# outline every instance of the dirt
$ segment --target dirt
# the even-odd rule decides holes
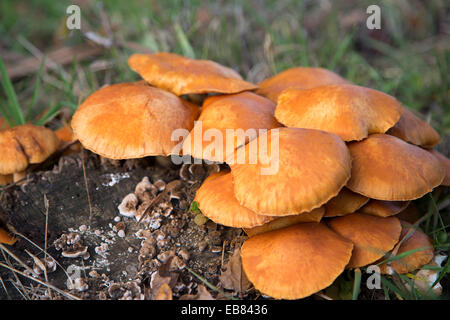
[[[105,160],[85,150],[84,155],[80,153],[62,157],[51,170],[29,174],[26,182],[19,186],[10,187],[4,190],[0,203],[1,219],[41,248],[45,247],[46,214],[47,208],[44,199],[48,199],[47,251],[59,264],[55,271],[48,273],[48,283],[83,299],[142,299],[155,298],[160,285],[169,277],[173,299],[192,297],[205,282],[196,277],[191,270],[221,290],[220,275],[230,255],[247,238],[241,229],[228,228],[209,221],[200,225],[195,220],[196,213],[191,213],[190,206],[197,189],[208,174],[208,168],[200,168],[192,174],[184,167],[171,165],[167,159],[150,157],[138,160],[114,161]],[[166,195],[159,205],[174,207],[168,216],[160,215],[158,204],[148,210],[148,216],[139,223],[135,217],[126,217],[119,214],[118,206],[126,195],[135,191],[136,186],[146,176],[152,184],[160,179],[167,184],[173,180],[180,184],[173,196]],[[23,299],[17,287],[35,298],[49,299],[45,287],[20,276],[21,285],[9,270],[0,268],[0,276],[7,290],[0,290],[0,299]],[[20,236],[18,241],[9,249],[31,268],[37,266],[25,250],[42,259],[45,253]],[[63,253],[87,247],[87,255],[73,258],[64,257]],[[9,258],[12,267],[24,271],[22,265]],[[214,299],[224,296],[208,288]],[[53,292],[51,298],[66,298]],[[72,238],[72,244],[67,244],[67,237]],[[54,245],[59,238],[59,248]],[[75,284],[68,283],[69,276]],[[45,280],[42,273],[38,279]],[[147,240],[141,236],[146,233]],[[84,171],[88,187],[85,183]]]

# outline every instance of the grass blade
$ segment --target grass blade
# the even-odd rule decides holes
[[[63,102],[59,102],[52,107],[37,121],[36,122],[37,125],[43,125],[55,117],[60,111],[64,104]]]
[[[362,274],[360,269],[358,268],[357,267],[354,271],[354,282],[353,289],[352,300],[358,300],[358,296],[360,291],[361,281]]]
[[[402,259],[416,252],[428,249],[431,249],[428,247],[421,247],[423,248],[418,248],[407,251],[396,255],[388,258],[376,264],[377,266],[390,262]]]
[[[42,73],[44,68],[45,62],[45,56],[43,56],[39,69],[36,79],[36,81],[33,90],[32,98],[27,110],[26,109],[25,118],[27,120],[29,120],[29,116],[31,111],[34,108],[39,90],[42,77]]]
[[[195,59],[195,54],[193,49],[188,39],[180,25],[177,22],[174,26],[175,30],[183,55],[188,57],[191,58]]]
[[[217,288],[217,287],[213,285],[208,281],[201,276],[196,273],[190,268],[186,266],[186,269],[196,277],[203,283],[208,287],[213,290],[220,293],[231,300],[239,300],[235,298],[226,294],[222,291]]]
[[[9,122],[13,122],[10,120],[14,120],[14,123],[18,125],[25,123],[25,119],[22,111],[19,104],[16,93],[15,94],[14,88],[5,67],[3,61],[0,56],[0,70],[3,88],[8,99],[8,104],[9,110],[13,119],[9,119]]]

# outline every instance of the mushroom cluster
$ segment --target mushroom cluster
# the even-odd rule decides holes
[[[421,247],[427,248],[388,265],[381,265],[384,273],[411,272],[429,262],[433,256],[432,242],[423,232],[396,217],[407,207],[411,200],[418,199],[438,186],[448,184],[448,159],[432,148],[441,140],[436,131],[393,97],[380,91],[356,85],[329,70],[303,67],[292,68],[256,85],[243,80],[235,71],[212,61],[192,59],[169,53],[133,54],[128,61],[130,68],[142,77],[143,81],[110,85],[95,92],[85,100],[71,119],[74,134],[84,147],[106,158],[123,159],[179,154],[208,162],[226,163],[229,167],[206,178],[196,193],[194,200],[204,215],[218,224],[244,229],[249,238],[242,244],[241,257],[244,271],[256,289],[273,298],[294,299],[306,297],[327,287],[346,269],[361,267],[376,263],[385,256]],[[172,135],[175,129],[185,129],[189,134],[174,140]],[[261,146],[266,146],[265,152],[261,152]],[[229,131],[234,134],[227,140]]]
[[[198,189],[194,200],[203,214],[216,223],[233,228],[242,228],[248,236],[240,251],[244,272],[256,289],[268,296],[279,299],[300,299],[311,295],[329,286],[346,270],[380,263],[382,273],[409,273],[433,260],[434,250],[432,240],[413,223],[415,219],[402,214],[413,200],[420,198],[440,185],[450,186],[450,160],[433,148],[440,142],[439,134],[395,98],[380,91],[354,84],[331,71],[319,68],[295,67],[255,85],[246,81],[234,70],[209,60],[197,60],[170,53],[149,54],[133,54],[128,61],[130,68],[142,77],[141,81],[108,85],[91,94],[79,107],[73,116],[67,142],[78,140],[84,148],[109,159],[132,159],[154,156],[182,155],[184,160],[191,159],[227,164],[228,168],[209,175]],[[29,163],[46,158],[57,146],[57,138],[50,144],[40,139],[47,133],[41,130],[32,135],[33,139],[22,139],[18,129],[0,131],[0,145],[13,158],[0,163],[0,176],[23,171]],[[147,203],[145,192],[164,193],[147,180],[142,180],[142,198],[137,190],[120,206],[121,214],[136,215],[138,202]],[[382,263],[384,258],[416,249],[414,253],[390,263]],[[196,174],[187,165],[181,168],[185,175]],[[84,254],[82,246],[76,246],[73,251]],[[187,134],[174,135],[180,129]]]
[[[415,224],[408,224],[418,219],[410,215],[400,215],[412,200],[420,198],[440,185],[448,186],[449,160],[433,148],[440,142],[439,134],[428,124],[405,107],[395,98],[382,92],[353,84],[334,73],[324,69],[299,67],[290,69],[260,83],[255,94],[248,92],[210,97],[205,100],[200,117],[207,128],[215,128],[221,131],[240,128],[268,129],[265,132],[234,141],[231,154],[223,152],[218,156],[204,151],[208,149],[208,140],[202,139],[197,151],[191,141],[183,145],[183,152],[204,160],[225,161],[231,169],[210,175],[197,191],[195,201],[204,215],[218,224],[243,229],[249,237],[242,245],[241,254],[243,269],[255,288],[268,296],[281,299],[297,299],[306,297],[329,286],[344,270],[379,264],[382,273],[410,273],[432,261],[434,248],[431,239]],[[381,263],[387,258],[411,250],[415,252],[390,263]],[[237,152],[244,151],[245,161],[236,161]],[[277,170],[270,173],[262,173],[274,164]],[[258,149],[262,144],[267,146],[265,153]]]

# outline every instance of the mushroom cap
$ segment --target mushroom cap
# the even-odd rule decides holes
[[[194,201],[198,203],[199,208],[205,216],[217,223],[230,227],[245,228],[250,228],[258,226],[273,220],[273,218],[256,214],[256,213],[240,205],[236,199],[234,193],[231,173],[226,171],[223,171],[213,174],[206,178],[201,187],[197,190]]]
[[[72,127],[71,129],[70,125],[64,125],[55,131],[56,136],[57,136],[61,143],[70,143],[76,141],[75,136],[74,138]]]
[[[398,122],[391,128],[386,132],[407,142],[426,148],[431,148],[440,142],[440,136],[429,124],[422,120],[406,107],[403,107],[403,111],[401,116]]]
[[[246,158],[244,162],[238,157],[230,165],[233,177],[235,194],[240,204],[260,214],[275,216],[281,216],[297,214],[310,211],[321,206],[334,196],[336,196],[349,179],[351,170],[351,158],[345,143],[336,135],[319,130],[290,128],[273,129],[253,140],[239,150],[244,149]],[[257,148],[265,143],[267,144],[267,148]]]
[[[7,245],[12,245],[18,240],[13,236],[8,232],[8,231],[1,227],[0,228],[0,243],[9,244]]]
[[[387,201],[371,199],[370,201],[359,210],[359,212],[371,215],[382,217],[387,217],[398,214],[402,211],[409,205],[410,201]]]
[[[241,249],[242,266],[247,277],[259,291],[276,299],[298,299],[306,297],[330,285],[343,271],[351,256],[353,246],[350,241],[344,239],[321,223],[304,223],[277,230],[256,235],[245,241]]]
[[[316,222],[320,222],[325,212],[324,205],[322,207],[315,209],[310,212],[307,212],[296,215],[293,215],[275,218],[272,220],[260,226],[255,227],[251,228],[244,228],[244,230],[249,237],[262,233],[276,230],[300,223]]]
[[[446,186],[450,186],[450,159],[445,156],[441,153],[435,149],[431,149],[433,150],[428,151],[432,154],[437,158],[443,167],[445,171],[445,175],[444,179],[441,184],[441,185]]]
[[[359,194],[355,193],[345,187],[341,189],[338,195],[333,198],[325,204],[325,217],[343,216],[352,213],[356,211],[363,206],[369,201],[369,198]]]
[[[251,92],[243,92],[238,94],[218,96],[213,96],[206,99],[202,107],[201,113],[189,135],[185,140],[183,146],[183,154],[190,154],[195,158],[223,162],[225,161],[229,153],[233,153],[235,149],[247,143],[258,135],[260,129],[270,129],[283,126],[274,118],[275,104],[263,97],[257,95]],[[209,147],[217,142],[205,138],[205,132],[210,129],[218,130],[221,134],[222,139],[219,150]],[[236,134],[229,137],[233,139],[229,146],[227,140],[227,129],[233,129]],[[242,135],[237,131],[242,131]],[[232,134],[233,131],[228,131]]]
[[[143,79],[152,85],[172,92],[177,95],[190,94],[198,94],[214,92],[227,94],[236,93],[248,90],[253,90],[257,88],[254,84],[244,81],[240,75],[230,68],[221,65],[215,62],[207,60],[197,60],[171,53],[160,52],[152,54],[132,54],[128,60],[128,63],[131,69],[140,74]]]
[[[346,186],[354,192],[362,194],[372,199],[392,201],[405,201],[417,199],[429,192],[435,187],[441,184],[445,174],[444,170],[438,160],[431,154],[427,151],[393,136],[385,134],[375,134],[362,141],[354,142],[348,144],[353,160],[351,178]]]
[[[199,111],[198,107],[166,91],[149,86],[143,82],[114,84],[103,88],[95,92],[87,98],[74,114],[71,124],[76,137],[84,147],[106,158],[117,159],[141,158],[147,156],[161,155],[166,156],[174,153],[173,148],[178,145],[181,141],[172,141],[171,136],[173,131],[177,129],[191,130]]]
[[[295,67],[284,71],[270,78],[264,80],[258,84],[257,94],[264,96],[276,103],[281,92],[289,88],[308,89],[322,85],[346,83],[351,83],[332,71],[323,68],[301,67]]]
[[[23,171],[31,164],[41,163],[57,150],[59,143],[58,139],[52,130],[44,127],[31,124],[25,124],[0,131],[0,150],[2,150],[2,158],[0,161],[0,174],[7,175]]]
[[[364,214],[358,212],[349,215],[333,218],[328,221],[329,227],[345,238],[351,241],[354,245],[353,253],[347,268],[353,268],[365,266],[376,261],[383,256],[395,246],[399,239],[401,231],[401,225],[399,220],[394,217],[383,218]]]
[[[400,274],[405,274],[420,268],[430,262],[434,255],[434,249],[432,241],[420,228],[416,228],[407,222],[401,221],[402,229],[400,237],[400,242],[397,244],[398,248],[397,255],[416,249],[422,249],[397,260],[391,261],[390,267],[396,272]],[[391,273],[387,263],[385,263],[380,265],[381,271],[383,273]],[[413,229],[411,235],[407,234]]]
[[[400,103],[392,96],[373,89],[349,84],[342,84],[338,85],[326,85],[305,90],[297,89],[286,89],[279,97],[275,112],[275,116],[278,121],[286,126],[292,127],[318,129],[337,134],[345,141],[361,140],[374,133],[383,133],[395,125],[401,116],[402,108]]]

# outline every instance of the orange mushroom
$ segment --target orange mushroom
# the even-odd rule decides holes
[[[362,141],[349,143],[348,146],[353,159],[352,166],[352,174],[347,186],[352,191],[377,200],[398,201],[406,201],[416,199],[431,191],[443,181],[445,173],[443,168],[439,161],[431,154],[427,151],[393,136],[385,134],[374,134]]]
[[[326,85],[305,90],[297,89],[287,89],[279,96],[275,116],[278,121],[288,127],[319,129],[337,134],[345,141],[361,140],[374,133],[383,133],[395,125],[400,118],[402,110],[401,104],[394,97],[373,89],[349,84],[342,84],[338,85]]]
[[[237,94],[229,95],[213,96],[206,99],[202,107],[201,113],[197,121],[183,145],[183,154],[190,154],[195,158],[213,161],[224,162],[226,158],[233,155],[235,149],[244,145],[255,138],[259,133],[259,129],[270,129],[283,126],[277,122],[273,114],[275,109],[275,104],[265,98],[250,92],[243,92]],[[208,131],[212,134],[210,138],[221,139],[218,141],[207,142]],[[216,138],[214,134],[221,134]]]
[[[362,213],[378,216],[381,217],[386,217],[398,214],[402,211],[409,205],[410,201],[385,201],[372,199],[358,211]]]
[[[396,247],[396,253],[390,256],[396,256],[406,252],[415,250],[415,252],[411,253],[400,259],[385,263],[380,265],[381,272],[385,274],[392,274],[394,270],[398,274],[405,274],[416,270],[429,263],[432,259],[434,255],[434,249],[432,241],[423,231],[406,222],[401,221],[402,229],[399,243]]]
[[[321,68],[301,67],[296,67],[284,71],[270,78],[264,80],[258,84],[257,94],[264,96],[276,103],[281,92],[288,88],[307,89],[323,85],[334,84],[351,83],[330,70]]]
[[[176,54],[163,52],[151,54],[135,54],[131,55],[128,61],[130,68],[141,75],[143,79],[152,85],[169,91],[179,96],[186,94],[221,93],[231,94],[249,90],[253,90],[257,88],[254,84],[244,81],[238,73],[231,69],[209,60],[198,60],[185,57]]]
[[[259,214],[274,216],[292,215],[310,211],[321,206],[339,193],[349,178],[351,169],[351,160],[349,152],[344,142],[336,135],[322,131],[310,129],[282,128],[276,128],[268,131],[246,145],[242,148],[245,152],[246,159],[239,161],[235,159],[230,165],[233,177],[235,194],[240,204]],[[267,142],[267,150],[260,148],[256,155],[255,150],[264,143],[261,142]]]
[[[307,212],[296,215],[293,215],[275,218],[266,223],[262,225],[251,228],[244,228],[244,230],[249,237],[266,232],[281,229],[293,225],[300,223],[315,222],[320,222],[325,213],[325,209],[322,205],[322,207],[315,209],[310,212]]]
[[[79,152],[82,148],[79,142],[75,143],[76,139],[74,136],[71,126],[66,124],[61,127],[55,131],[55,133],[58,138],[60,142],[59,149],[62,150],[69,148],[63,152],[63,155],[67,155],[73,153]]]
[[[441,153],[435,149],[433,149],[429,151],[432,154],[437,158],[443,167],[445,171],[445,175],[444,179],[441,184],[441,185],[446,186],[450,186],[450,159],[445,156]]]
[[[328,221],[330,228],[343,237],[351,241],[354,245],[353,254],[346,268],[353,268],[365,266],[376,261],[382,257],[393,248],[398,241],[401,233],[401,225],[399,220],[394,217],[383,218],[364,214],[358,212],[349,215],[333,218]]]
[[[8,231],[1,227],[0,228],[0,243],[9,244],[7,245],[12,245],[18,240],[13,236],[8,232]]]
[[[330,217],[341,216],[353,213],[366,204],[370,199],[360,194],[355,193],[348,189],[349,188],[343,187],[337,196],[333,198],[325,204],[325,217]]]
[[[123,83],[107,86],[95,92],[87,98],[74,114],[71,123],[75,136],[85,148],[104,157],[112,159],[127,159],[158,155],[165,156],[177,153],[173,150],[181,141],[172,138],[173,131],[177,129],[191,130],[199,111],[198,107],[166,91],[152,87],[142,82],[136,83]]]
[[[21,179],[24,176],[26,168],[31,164],[36,164],[44,161],[57,150],[59,143],[57,136],[51,130],[44,127],[31,124],[25,124],[0,131],[0,150],[2,150],[2,158],[0,161],[0,175],[13,175],[14,181]]]
[[[426,148],[431,148],[440,142],[440,136],[429,124],[422,120],[411,111],[407,108],[403,107],[403,111],[399,121],[395,125],[395,126],[388,130],[387,133],[397,137],[407,142]]]
[[[0,173],[0,186],[3,185],[5,185],[9,183],[13,182],[13,175],[1,175]]]
[[[327,287],[342,273],[350,259],[353,246],[351,242],[341,237],[321,223],[302,223],[285,228],[256,235],[245,241],[241,249],[242,266],[247,277],[253,283],[254,287],[263,293],[277,299],[298,299],[306,297]]]
[[[196,193],[194,201],[196,201],[201,212],[207,217],[215,222],[226,226],[242,228],[250,228],[258,226],[273,220],[273,218],[256,214],[256,213],[240,205],[236,199],[234,193],[231,173],[222,170],[221,172],[210,175],[203,183]]]

